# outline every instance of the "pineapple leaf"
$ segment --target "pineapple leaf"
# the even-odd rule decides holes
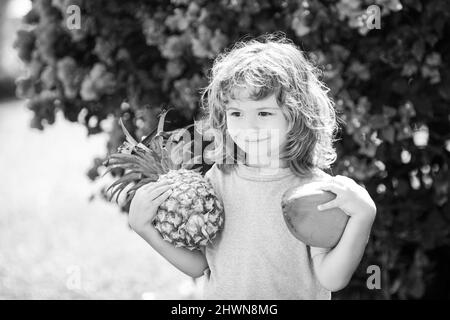
[[[190,168],[196,164],[201,164],[202,162],[202,156],[200,155],[193,157],[195,151],[194,146],[194,141],[191,141],[187,143],[186,144],[184,151],[185,150],[184,160],[185,158],[187,160],[183,162],[183,168],[189,169]],[[194,148],[194,152],[190,151]]]
[[[114,189],[111,194],[110,201],[116,194],[116,203],[118,203],[118,199],[120,195],[125,189],[125,187],[129,185],[131,183],[123,183],[119,185],[117,185]],[[127,199],[130,197],[130,190],[133,188],[130,188],[127,192],[126,200]],[[134,197],[134,194],[133,195]]]
[[[108,160],[108,164],[110,161],[114,161],[118,162],[122,161],[123,163],[127,163],[132,162],[135,157],[136,156],[129,154],[115,153],[111,155],[110,155]]]
[[[201,163],[202,159],[202,157],[203,156],[199,155],[193,158],[189,159],[189,161],[183,163],[183,168],[188,169],[192,168],[195,164],[197,164]]]
[[[144,176],[152,176],[155,174],[160,174],[164,173],[161,164],[157,162],[154,156],[155,154],[152,150],[146,151],[136,149],[135,154],[123,154],[117,153],[110,156],[108,160],[107,167],[105,174],[116,168],[120,168],[126,170],[128,170],[134,173],[140,173]]]
[[[131,144],[133,150],[134,149],[137,147],[138,147],[146,151],[149,151],[149,149],[143,144],[136,141],[131,135],[126,128],[123,123],[122,118],[120,118],[119,121],[120,126],[121,126],[124,133],[129,144]],[[130,145],[129,147],[125,149],[127,150],[130,149]]]
[[[166,172],[172,169],[171,160],[168,154],[168,153],[165,148],[163,150],[161,164],[165,172]]]
[[[108,172],[116,168],[119,168],[127,170],[139,169],[140,167],[138,164],[134,163],[113,163],[109,165],[108,166],[107,170]]]
[[[138,165],[133,163],[117,162],[110,162],[112,163],[108,164],[106,169],[102,176],[104,176],[109,173],[113,170],[117,168],[128,170],[137,169],[138,167]]]
[[[110,200],[116,195],[116,197],[115,202],[118,203],[118,200],[121,193],[123,192],[124,188],[117,188],[112,192]]]
[[[163,142],[163,137],[158,135],[152,138],[149,145],[150,150],[152,150],[155,154],[156,157],[158,157],[158,162],[162,161],[161,160],[161,156],[163,152],[162,148]]]
[[[126,137],[126,140],[131,144],[134,146],[136,146],[138,143],[131,135],[126,128],[123,123],[123,122],[121,117],[119,120],[119,123]]]
[[[173,165],[177,167],[177,168],[181,167],[181,163],[183,162],[183,149],[184,145],[183,143],[179,143],[170,147],[169,152],[169,156]]]
[[[117,180],[108,187],[106,191],[108,192],[110,189],[114,189],[117,185],[118,187],[123,189],[125,186],[131,183],[135,180],[139,180],[141,178],[141,174],[125,174],[125,175]]]
[[[157,180],[157,176],[156,179],[144,179],[138,182],[136,185],[129,189],[130,192],[135,192],[140,188],[145,185],[151,182],[153,182]]]

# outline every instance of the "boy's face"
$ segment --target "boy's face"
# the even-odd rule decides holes
[[[285,144],[288,127],[288,123],[276,101],[275,95],[271,95],[264,99],[257,101],[249,100],[247,92],[244,88],[236,91],[236,99],[229,102],[226,112],[227,126],[229,134],[233,140],[248,156],[254,164],[267,164],[268,160],[278,162],[280,153]]]

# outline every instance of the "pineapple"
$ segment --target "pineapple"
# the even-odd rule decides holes
[[[179,163],[189,145],[183,142],[174,143],[184,129],[175,130],[170,133],[162,131],[166,112],[160,116],[158,130],[147,147],[144,143],[137,143],[128,132],[121,121],[119,121],[127,140],[119,147],[118,152],[110,155],[105,163],[107,170],[105,174],[116,168],[121,168],[125,170],[124,175],[110,186],[108,190],[112,189],[111,199],[117,194],[116,201],[123,190],[128,186],[133,185],[127,192],[126,202],[131,201],[137,189],[148,183],[165,180],[175,183],[170,196],[160,205],[152,222],[154,226],[159,232],[162,238],[177,247],[184,247],[190,250],[198,250],[212,241],[224,225],[224,212],[223,205],[219,200],[211,184],[199,173],[199,169],[191,169],[195,161]]]

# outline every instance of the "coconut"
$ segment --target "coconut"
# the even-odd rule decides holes
[[[290,188],[283,194],[281,204],[284,218],[289,230],[295,238],[310,246],[325,248],[331,248],[337,245],[345,229],[349,216],[341,209],[336,207],[320,211],[316,208],[320,205],[324,204],[336,198],[336,196],[333,192],[321,190],[317,182],[311,182],[303,185]]]

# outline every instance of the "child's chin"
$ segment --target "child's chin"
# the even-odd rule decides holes
[[[274,149],[273,143],[272,143],[270,138],[263,138],[265,139],[255,140],[249,140],[239,139],[235,140],[235,142],[243,151],[247,148],[255,148],[255,147],[267,149]],[[275,147],[279,147],[277,143]]]

